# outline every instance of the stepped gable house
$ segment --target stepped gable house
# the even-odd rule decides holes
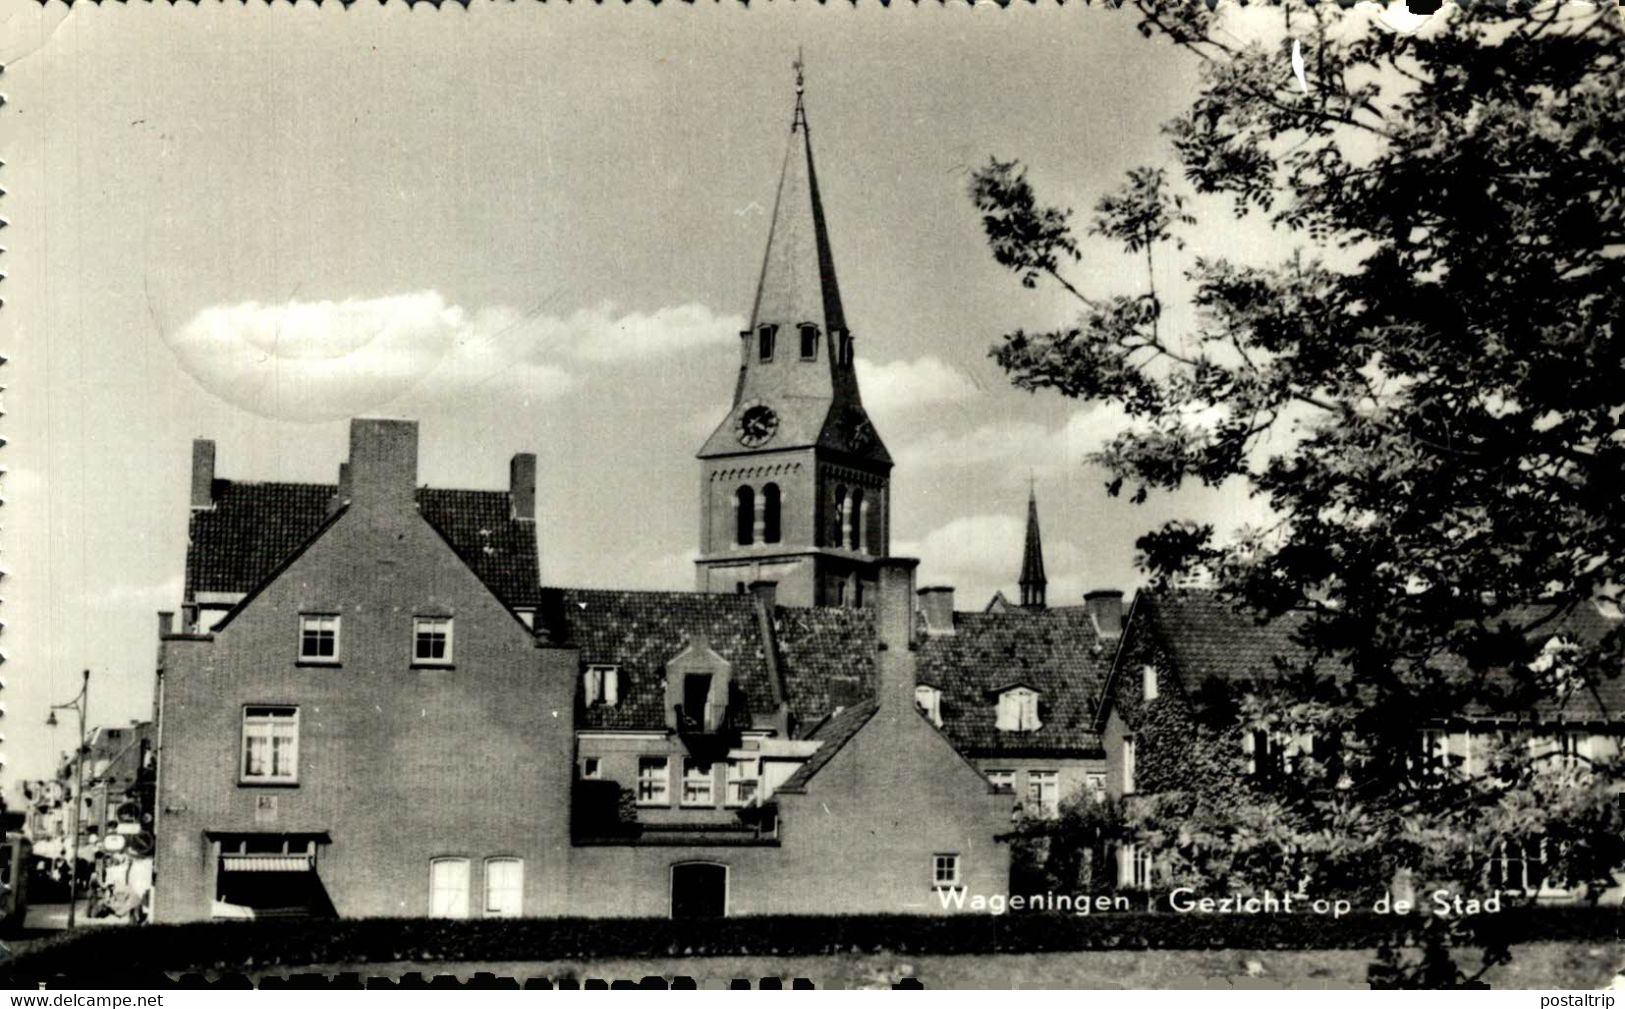
[[[514,456],[506,491],[419,488],[415,422],[356,419],[336,484],[220,480],[211,441],[194,442],[189,546],[182,611],[161,617],[155,921],[310,914],[357,916],[668,915],[691,917],[760,913],[943,913],[942,890],[1001,893],[1008,885],[1011,816],[1049,813],[1067,793],[1096,787],[1105,765],[1096,721],[1116,633],[1115,593],[1050,610],[1023,577],[1024,606],[956,614],[950,588],[914,589],[914,560],[889,557],[891,458],[862,407],[800,91],[732,410],[701,450],[701,545],[695,593],[543,587],[537,550],[534,455]]]

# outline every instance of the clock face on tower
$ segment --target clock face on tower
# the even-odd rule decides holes
[[[735,426],[738,440],[747,447],[755,447],[763,444],[772,438],[777,429],[779,420],[772,408],[759,401],[753,401],[745,406],[739,413]]]

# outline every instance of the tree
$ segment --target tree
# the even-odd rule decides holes
[[[1248,12],[1252,28],[1274,17],[1269,41],[1243,42],[1201,4],[1132,0],[1143,35],[1198,59],[1202,85],[1188,109],[1168,125],[1169,165],[1137,168],[1096,206],[1086,232],[1145,266],[1145,289],[1126,295],[1092,290],[1078,272],[1084,242],[1068,210],[1041,203],[1021,162],[993,159],[970,184],[994,258],[1029,286],[1056,283],[1077,302],[1077,320],[1053,331],[1011,331],[991,351],[1019,388],[1119,404],[1137,424],[1092,458],[1112,475],[1107,490],[1139,501],[1186,484],[1239,482],[1269,503],[1273,522],[1223,539],[1201,522],[1171,522],[1139,539],[1140,563],[1156,583],[1200,577],[1264,620],[1307,610],[1299,636],[1311,658],[1244,711],[1245,730],[1301,729],[1307,704],[1314,734],[1338,742],[1340,765],[1314,789],[1266,788],[1244,803],[1165,794],[1166,816],[1142,809],[1145,830],[1216,832],[1188,850],[1224,853],[1225,867],[1193,857],[1192,873],[1268,880],[1243,849],[1302,851],[1330,885],[1374,889],[1402,864],[1436,880],[1466,881],[1497,836],[1557,837],[1544,865],[1556,882],[1590,882],[1621,861],[1619,813],[1608,799],[1618,762],[1558,769],[1521,748],[1494,772],[1469,776],[1457,765],[1417,775],[1419,729],[1468,709],[1527,720],[1568,696],[1599,690],[1622,669],[1622,635],[1553,644],[1555,628],[1600,599],[1618,605],[1625,578],[1625,343],[1618,330],[1625,290],[1625,146],[1619,133],[1625,94],[1620,13],[1601,7],[1452,6],[1412,38],[1359,25],[1332,4]],[[1214,205],[1238,218],[1263,218],[1280,238],[1280,257],[1263,263],[1186,255],[1184,239]],[[1190,325],[1179,325],[1154,281],[1172,257],[1190,288]],[[1303,85],[1288,71],[1295,43],[1303,57]]]

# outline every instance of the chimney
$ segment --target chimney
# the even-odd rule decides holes
[[[351,503],[358,507],[412,507],[415,503],[418,425],[415,421],[358,418],[351,421],[349,468]]]
[[[349,462],[340,462],[337,483],[334,495],[328,506],[328,514],[335,512],[349,501],[351,496],[351,483]]]
[[[213,485],[215,470],[215,443],[208,439],[194,439],[192,447],[191,502],[191,509],[207,509],[213,507]]]
[[[955,633],[954,618],[954,589],[950,586],[931,586],[918,589],[919,609],[924,616],[925,632],[929,635],[950,635]]]
[[[918,561],[914,559],[887,557],[877,562],[879,577],[875,618],[880,650],[876,655],[876,698],[882,711],[894,720],[914,717],[917,676],[914,629],[916,607],[915,576]]]
[[[755,596],[767,613],[771,616],[776,603],[776,581],[768,580],[757,580],[750,583],[748,587],[751,594]]]
[[[1119,590],[1095,590],[1085,593],[1084,599],[1086,608],[1093,621],[1098,634],[1103,637],[1116,637],[1121,635],[1123,620],[1123,592]]]
[[[158,632],[160,638],[170,635],[173,631],[174,618],[175,614],[173,611],[158,611]]]
[[[882,647],[895,650],[907,650],[912,646],[914,637],[915,594],[914,587],[915,572],[919,562],[912,558],[886,557],[878,562],[879,583],[876,622],[879,641]]]
[[[534,521],[536,516],[535,501],[536,469],[536,456],[532,453],[517,453],[510,459],[510,486],[509,490],[513,516],[518,519]]]

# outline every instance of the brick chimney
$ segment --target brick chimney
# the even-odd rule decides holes
[[[876,694],[880,709],[895,718],[915,709],[916,659],[914,651],[916,593],[915,577],[918,560],[910,558],[885,557],[878,562],[878,586],[875,619],[880,650],[876,657]]]
[[[208,439],[194,439],[192,447],[191,496],[191,509],[207,509],[213,507],[213,483],[215,476],[215,443]]]
[[[534,453],[517,453],[510,459],[510,485],[509,492],[512,505],[513,515],[517,519],[534,521],[536,514],[535,495],[537,459]]]
[[[408,508],[415,506],[418,426],[414,421],[367,418],[358,418],[351,421],[349,465],[351,504],[359,508],[390,507]]]
[[[351,499],[351,483],[349,462],[345,461],[339,464],[338,480],[333,498],[329,501],[328,512],[331,514],[341,508]]]
[[[776,604],[776,590],[777,582],[772,580],[758,580],[750,583],[748,589],[761,603],[766,613],[771,615]]]
[[[918,589],[919,610],[924,615],[925,633],[934,636],[955,634],[954,617],[954,589],[950,586],[929,586]]]
[[[1097,633],[1103,637],[1116,637],[1121,635],[1123,622],[1123,592],[1119,590],[1096,590],[1084,593],[1085,606],[1094,623]]]
[[[914,639],[915,594],[915,574],[919,561],[912,558],[886,557],[878,562],[878,594],[876,620],[878,640],[887,649],[906,650],[912,646]]]

